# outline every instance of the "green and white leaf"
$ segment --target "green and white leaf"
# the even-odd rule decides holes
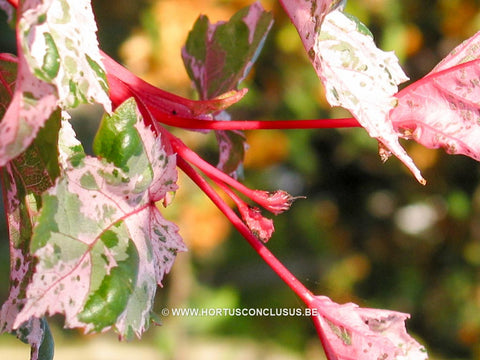
[[[101,103],[107,112],[111,112],[111,105],[108,95],[108,87],[96,36],[97,27],[89,0],[78,0],[74,1],[60,0],[30,0],[21,5],[22,13],[17,30],[20,35],[21,48],[31,70],[36,77],[48,83],[54,84],[57,90],[59,105],[64,109],[74,107],[81,103]]]
[[[0,123],[0,167],[26,150],[37,135],[39,130],[58,106],[67,109],[82,103],[90,103],[97,102],[103,105],[107,112],[111,112],[111,105],[108,94],[108,87],[95,33],[96,25],[89,0],[68,1],[64,0],[27,0],[19,3],[17,28],[18,58],[18,74],[12,99]]]
[[[186,250],[175,225],[164,219],[155,203],[165,198],[167,193],[176,190],[177,177],[175,156],[166,153],[160,140],[146,127],[137,111],[134,100],[130,99],[120,106],[112,116],[106,115],[103,119],[93,147],[102,159],[86,156],[80,144],[73,137],[73,131],[66,122],[61,132],[60,149],[64,173],[55,186],[42,196],[43,203],[34,232],[31,249],[38,259],[32,281],[27,290],[27,301],[16,321],[16,327],[27,319],[47,314],[64,313],[66,326],[83,328],[85,332],[97,332],[113,328],[117,330],[122,338],[139,337],[148,326],[157,284],[161,284],[164,274],[169,271],[178,252]]]

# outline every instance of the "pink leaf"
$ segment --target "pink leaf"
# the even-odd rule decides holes
[[[399,103],[389,114],[391,120],[396,131],[404,138],[412,138],[428,148],[436,148],[443,147],[448,153],[466,155],[480,161],[480,144],[478,140],[480,136],[480,84],[478,80],[480,76],[479,42],[480,32],[476,35],[459,46],[442,61],[430,74],[399,92],[397,96]]]
[[[408,314],[393,311],[358,307],[358,305],[351,303],[340,305],[323,296],[317,296],[308,307],[317,311],[314,321],[325,351],[329,360],[408,360],[423,360],[428,358],[425,348],[421,345],[408,334],[405,327],[405,320],[409,318]]]

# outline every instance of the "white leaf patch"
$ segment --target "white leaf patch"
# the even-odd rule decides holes
[[[395,55],[391,52],[385,52],[377,48],[368,29],[356,19],[346,15],[337,9],[326,16],[316,40],[314,48],[315,61],[312,59],[317,72],[326,89],[327,99],[332,106],[341,106],[349,110],[372,137],[376,138],[379,142],[382,159],[386,160],[391,153],[397,156],[412,172],[420,183],[426,183],[416,166],[399,143],[397,134],[388,118],[388,113],[397,105],[397,100],[394,96],[398,90],[398,85],[408,79],[401,68]]]

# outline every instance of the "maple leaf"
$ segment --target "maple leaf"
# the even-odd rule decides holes
[[[392,359],[399,360],[424,360],[428,358],[425,348],[410,336],[406,331],[405,320],[409,318],[408,314],[388,310],[361,308],[352,303],[340,305],[324,296],[316,296],[308,306],[319,314],[313,318],[325,351],[329,360],[380,360]]]
[[[377,48],[370,33],[366,27],[356,19],[337,10],[327,15],[323,24],[315,45],[315,54],[320,57],[320,69],[319,74],[326,88],[327,99],[331,105],[337,105],[348,109],[368,132],[370,136],[376,138],[379,142],[381,156],[384,161],[393,153],[408,167],[420,183],[426,184],[420,172],[399,142],[397,134],[388,118],[389,111],[396,106],[397,101],[394,96],[398,90],[398,85],[408,79],[399,65],[398,60],[392,52],[384,52]]]
[[[18,50],[18,75],[12,100],[0,123],[0,166],[2,166],[25,150],[32,142],[39,130],[57,107],[70,108],[82,103],[100,102],[108,112],[112,110],[108,94],[108,88],[95,34],[96,27],[90,2],[86,0],[71,2],[64,0],[32,0],[21,2],[17,11],[18,22],[16,31]]]
[[[164,199],[168,192],[175,191],[177,178],[175,155],[167,155],[160,140],[147,128],[138,112],[134,100],[130,99],[120,106],[112,116],[105,115],[95,139],[94,150],[102,159],[86,156],[79,142],[75,140],[71,127],[64,122],[60,135],[60,151],[64,172],[55,185],[42,195],[42,205],[33,234],[31,250],[38,260],[31,282],[26,291],[26,303],[16,319],[15,327],[33,317],[58,313],[64,314],[66,326],[83,328],[85,332],[103,331],[112,328],[116,329],[122,338],[130,338],[134,335],[139,336],[148,326],[157,284],[161,284],[164,274],[169,271],[178,252],[186,250],[175,225],[164,219],[155,203]]]
[[[298,10],[293,6],[297,1],[284,1],[284,7],[295,25],[312,64],[325,88],[328,102],[333,106],[341,106],[349,110],[370,135],[379,141],[380,155],[384,161],[393,153],[408,167],[420,183],[426,183],[420,172],[399,142],[397,134],[388,118],[389,111],[396,106],[397,101],[394,96],[398,90],[398,85],[408,79],[399,65],[398,60],[392,52],[385,52],[378,49],[368,28],[354,17],[343,13],[338,2],[324,1],[314,6],[308,0]]]
[[[443,147],[449,154],[464,154],[480,162],[480,145],[478,141],[480,134],[480,79],[480,31],[456,48],[431,71],[428,75],[405,88],[397,94],[398,104],[388,115],[399,136],[414,140],[429,148],[436,148]]]
[[[188,74],[192,80],[201,99],[206,100],[218,97],[222,94],[237,89],[240,83],[248,74],[258,56],[268,34],[273,24],[273,18],[271,13],[265,11],[258,1],[253,4],[240,10],[227,22],[221,21],[214,24],[210,23],[208,17],[203,15],[198,18],[189,34],[185,45],[182,49],[182,57]],[[245,152],[247,147],[243,133],[239,131],[215,131],[220,151],[220,157],[217,167],[226,173],[234,175],[236,171],[243,162]],[[228,121],[231,117],[226,113],[214,114],[214,119]]]

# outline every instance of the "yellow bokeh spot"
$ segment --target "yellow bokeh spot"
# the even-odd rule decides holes
[[[405,53],[407,57],[411,56],[417,53],[423,47],[424,41],[423,34],[417,26],[413,24],[409,24],[405,26],[403,35],[405,39]]]
[[[268,132],[262,131],[248,132],[246,135],[247,141],[249,148],[246,153],[244,164],[246,168],[263,168],[285,160],[289,153],[290,146],[290,142],[285,133],[280,130],[269,130]]]
[[[201,256],[207,254],[226,239],[230,232],[231,228],[229,221],[216,207],[207,197],[203,196],[193,203],[184,202],[181,216],[178,222],[181,234],[189,248]]]
[[[327,287],[334,298],[338,297],[341,298],[347,297],[354,293],[353,288],[356,283],[366,278],[370,274],[371,266],[369,259],[365,255],[358,253],[352,255],[335,264],[331,269],[327,276]]]
[[[409,147],[408,152],[412,158],[419,169],[425,170],[433,167],[437,163],[439,155],[439,149],[431,149],[427,148],[420,144],[416,143],[411,143]]]

